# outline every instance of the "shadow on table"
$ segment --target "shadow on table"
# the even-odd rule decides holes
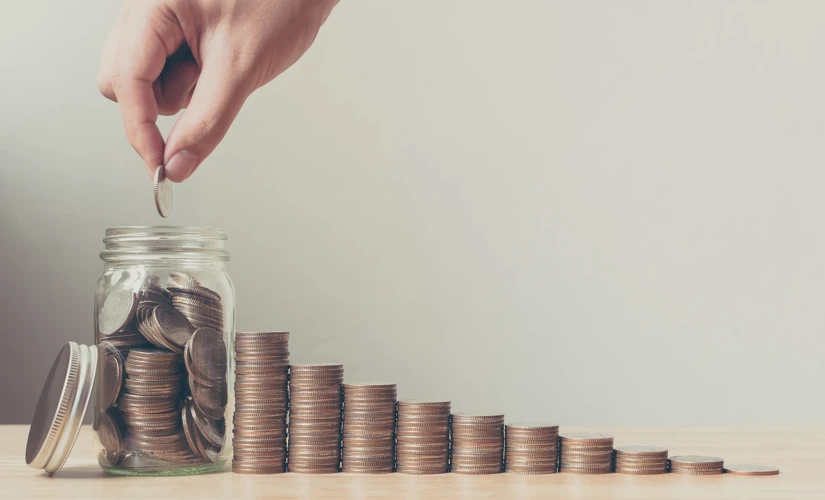
[[[122,476],[106,475],[99,467],[87,466],[78,466],[76,467],[65,467],[54,477],[57,479],[76,479],[109,478],[114,479]]]

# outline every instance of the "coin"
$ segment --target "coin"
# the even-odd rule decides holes
[[[729,465],[724,467],[724,472],[732,475],[753,476],[762,476],[775,475],[779,474],[779,469],[774,467],[768,466],[748,464],[737,464],[735,465]]]
[[[173,201],[173,196],[172,183],[167,179],[164,165],[159,165],[155,171],[153,179],[153,189],[155,204],[158,212],[161,217],[166,218],[171,212]]]
[[[115,350],[101,350],[101,352],[105,352],[104,357],[105,357],[101,372],[101,380],[99,396],[100,400],[100,409],[105,410],[115,405],[121,390],[123,375],[123,361],[120,353]]]
[[[226,347],[221,333],[210,328],[199,328],[192,335],[186,345],[191,361],[190,371],[191,375],[206,383],[216,383],[226,378],[227,359]]]
[[[668,452],[667,448],[655,446],[626,445],[624,446],[619,446],[615,448],[616,455],[639,456],[652,456],[656,457],[661,456],[667,456]]]
[[[165,305],[157,305],[153,311],[153,316],[159,331],[163,336],[167,340],[180,349],[184,347],[186,343],[195,331],[188,319],[173,307]]]
[[[137,296],[132,290],[123,288],[118,288],[111,291],[104,301],[103,306],[99,309],[98,320],[99,331],[103,335],[109,335],[124,329],[134,316],[137,306]]]
[[[681,456],[673,456],[669,459],[672,467],[708,468],[723,467],[723,459],[721,458],[709,456],[689,455],[683,455]]]
[[[98,440],[102,448],[100,455],[106,465],[111,466],[117,465],[123,457],[124,453],[122,431],[123,423],[117,415],[117,410],[101,412],[97,417],[94,427]]]

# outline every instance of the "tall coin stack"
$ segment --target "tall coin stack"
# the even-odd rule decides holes
[[[668,473],[668,450],[662,447],[629,445],[625,446],[616,447],[614,452],[615,468],[615,472],[624,474],[641,475],[650,475]]]
[[[669,462],[671,472],[676,474],[695,475],[714,475],[723,473],[724,463],[722,458],[706,456],[688,455],[670,457]]]
[[[286,466],[286,424],[288,400],[287,395],[289,359],[288,341],[289,332],[237,332],[236,337],[236,367],[233,454],[232,470],[237,473],[261,474],[284,473]]]
[[[451,467],[452,472],[462,474],[492,474],[502,472],[504,437],[504,415],[482,415],[452,414],[451,434],[452,438]]]
[[[292,472],[312,474],[322,474],[339,472],[341,447],[342,397],[342,388],[344,369],[343,365],[336,364],[291,365],[289,385],[290,407],[288,442],[288,470]]]
[[[608,435],[593,433],[573,433],[560,436],[560,472],[569,472],[579,474],[600,474],[611,473],[613,468],[613,437]]]
[[[449,472],[449,433],[451,406],[449,401],[441,402],[408,400],[398,402],[397,428],[396,433],[397,444],[396,467],[397,472],[411,474],[435,474]]]
[[[354,473],[390,473],[394,471],[395,447],[395,423],[397,390],[395,384],[383,383],[381,384],[344,384],[343,437],[342,471]]]
[[[530,475],[549,474],[557,472],[557,461],[559,426],[555,424],[527,423],[514,423],[505,426],[505,470],[512,473]]]

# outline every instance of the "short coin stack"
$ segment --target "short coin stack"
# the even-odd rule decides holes
[[[559,426],[555,424],[531,423],[514,423],[505,426],[505,471],[513,473],[530,475],[549,474],[557,472],[557,461]]]
[[[344,368],[341,364],[321,364],[305,365],[291,365],[289,386],[290,396],[290,406],[288,454],[288,470],[292,472],[312,474],[334,473],[339,471],[341,447],[342,387]]]
[[[233,472],[255,474],[284,473],[286,466],[286,437],[287,393],[289,358],[288,342],[289,332],[237,332],[235,341],[236,363],[235,401],[233,449],[234,453],[232,465]]]
[[[182,414],[178,408],[183,370],[183,361],[180,355],[173,352],[148,348],[134,348],[128,354],[124,364],[127,377],[117,403],[126,426],[124,437],[125,448],[138,454],[176,463],[196,463],[201,459],[187,441],[182,428]]]
[[[612,472],[613,464],[613,437],[608,435],[593,433],[573,433],[560,436],[560,472],[569,472],[579,474],[603,474]]]
[[[483,415],[453,414],[451,428],[452,441],[451,464],[452,472],[462,474],[492,474],[502,472],[504,437],[504,415]]]
[[[344,384],[343,440],[342,471],[356,473],[391,473],[394,469],[395,435],[394,437],[397,392],[396,385],[388,383],[376,383],[372,384]]]
[[[722,458],[706,456],[691,455],[671,456],[669,460],[671,472],[676,474],[695,475],[711,475],[722,474],[724,463]]]
[[[407,400],[398,402],[396,468],[398,473],[417,474],[435,474],[449,472],[449,436],[451,405],[451,401],[429,401]]]
[[[627,446],[620,446],[615,448],[615,472],[619,473],[637,475],[650,475],[667,473],[668,469],[668,450],[662,447],[648,446],[629,445]]]
[[[201,285],[199,281],[192,277],[183,273],[172,272],[169,277],[168,292],[171,296],[171,301],[176,310],[180,311],[195,328],[208,327],[219,331],[223,331],[223,306],[220,295],[208,288]]]

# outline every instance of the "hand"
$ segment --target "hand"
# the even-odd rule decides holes
[[[104,96],[118,103],[128,139],[143,160],[150,175],[161,164],[165,164],[167,177],[176,182],[184,181],[214,149],[223,138],[246,99],[253,91],[272,80],[296,62],[312,44],[321,26],[338,0],[127,0],[104,47],[98,78],[98,88]],[[173,115],[186,108],[172,129],[165,144],[156,123],[158,115]]]

